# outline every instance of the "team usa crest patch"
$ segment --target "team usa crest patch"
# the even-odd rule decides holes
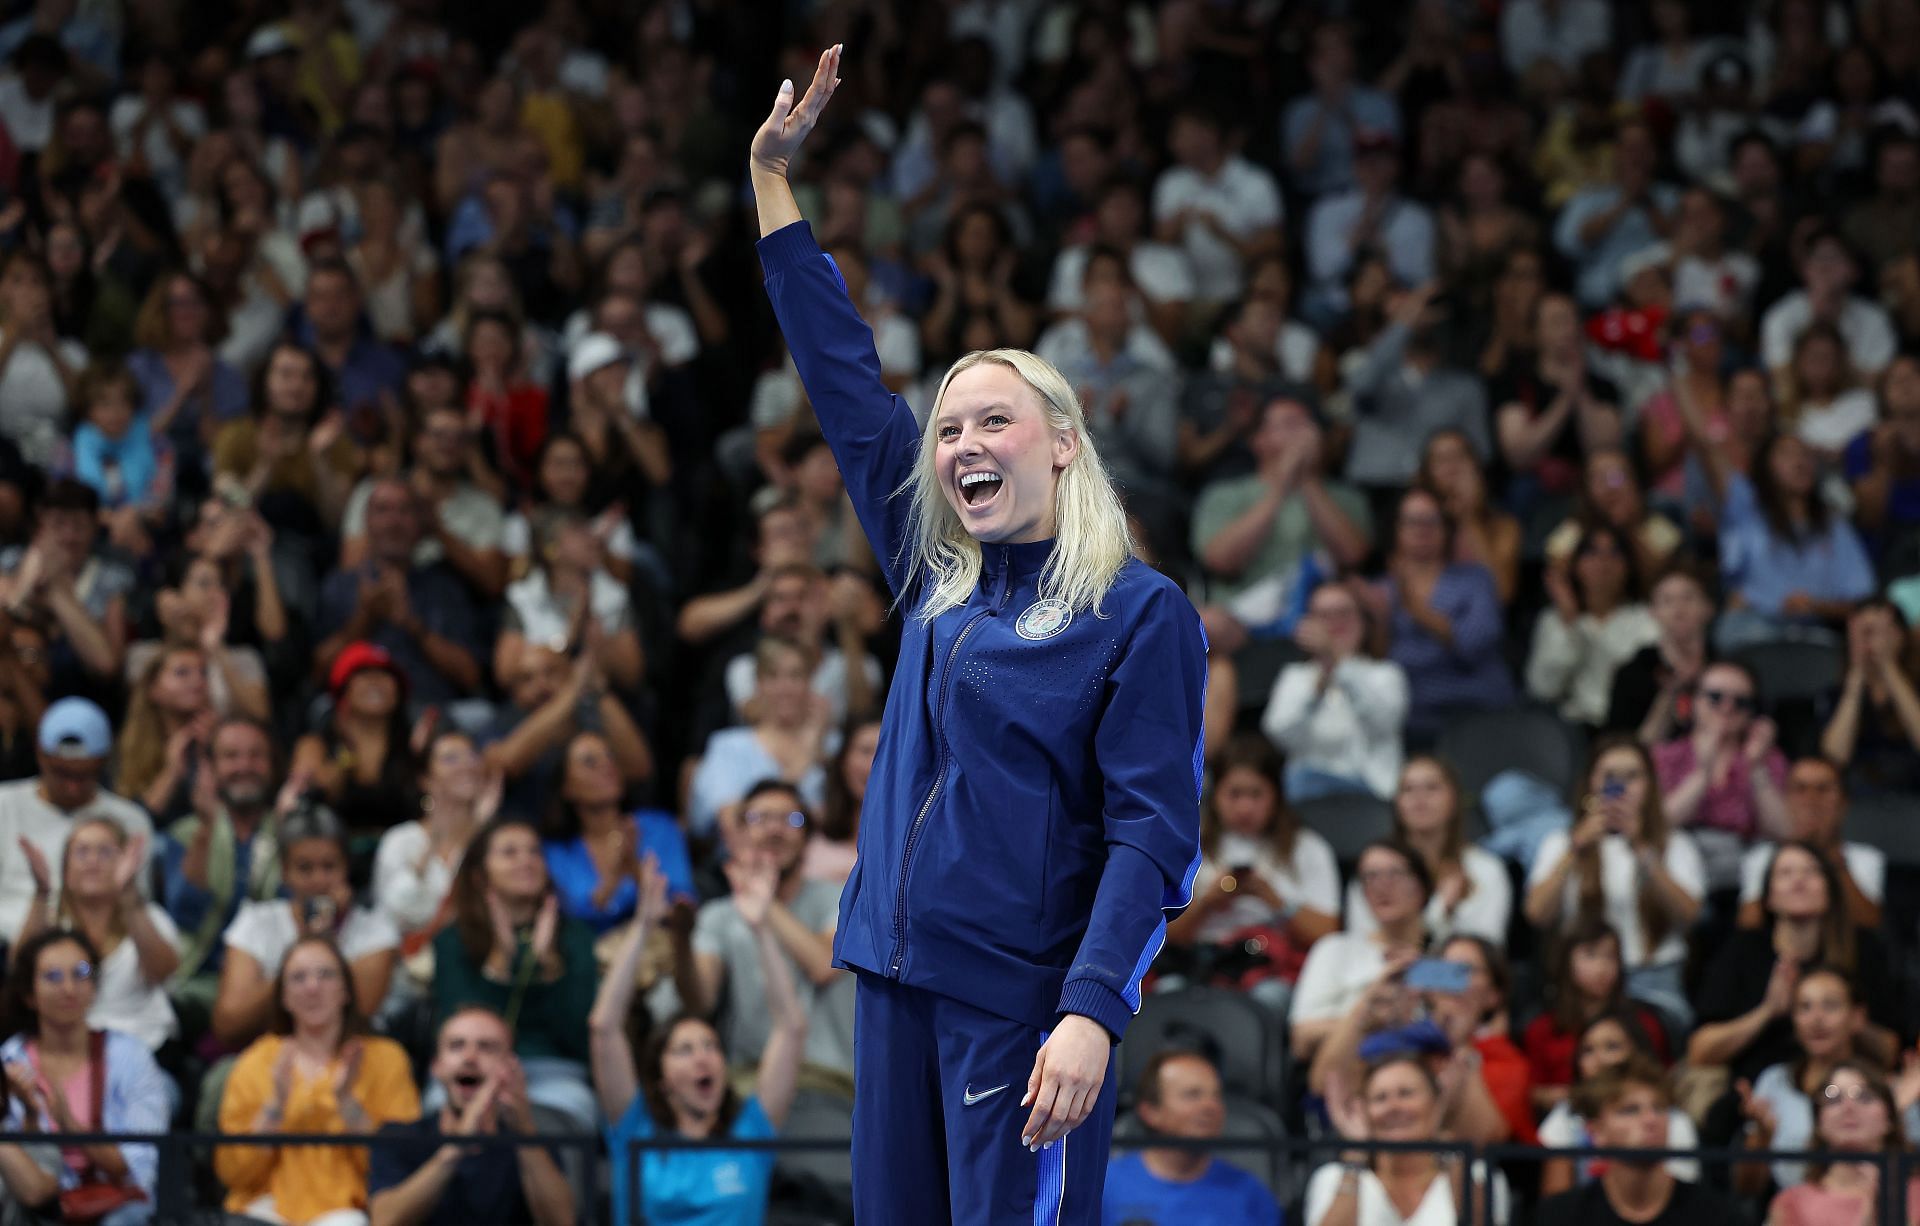
[[[1024,639],[1035,641],[1046,640],[1062,632],[1072,621],[1072,610],[1066,602],[1058,599],[1044,599],[1036,602],[1023,611],[1015,623],[1015,630]]]

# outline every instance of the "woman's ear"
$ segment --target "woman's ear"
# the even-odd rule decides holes
[[[1070,429],[1056,431],[1054,451],[1054,469],[1059,470],[1066,468],[1076,458],[1080,448],[1080,440],[1077,432]]]

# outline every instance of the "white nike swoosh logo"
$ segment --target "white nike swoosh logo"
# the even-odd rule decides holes
[[[976,1093],[972,1091],[970,1084],[963,1091],[963,1106],[972,1106],[1009,1088],[1011,1083],[1004,1084]]]

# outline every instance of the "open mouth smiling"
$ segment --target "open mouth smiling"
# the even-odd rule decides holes
[[[1001,491],[1004,481],[1000,474],[984,470],[978,470],[960,475],[957,482],[961,497],[969,508],[983,507],[993,501]]]

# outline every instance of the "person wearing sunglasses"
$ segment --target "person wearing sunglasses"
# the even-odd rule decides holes
[[[1869,1064],[1849,1060],[1836,1065],[1815,1101],[1814,1149],[1842,1152],[1895,1154],[1907,1147],[1900,1124],[1901,1106],[1884,1076]],[[1873,1226],[1884,1221],[1883,1167],[1874,1161],[1819,1162],[1810,1168],[1807,1182],[1779,1193],[1772,1201],[1766,1219],[1768,1226],[1823,1226],[1829,1222]],[[1902,1208],[1898,1221],[1920,1221],[1920,1176],[1910,1176],[1905,1187],[1895,1194],[1894,1203]]]
[[[1703,668],[1690,708],[1693,722],[1691,732],[1654,747],[1653,757],[1669,825],[1690,831],[1706,863],[1709,889],[1735,888],[1739,883],[1739,863],[1747,844],[1757,837],[1783,839],[1788,825],[1784,789],[1787,772],[1786,758],[1776,744],[1773,720],[1759,714],[1756,677],[1744,664],[1722,659]]]
[[[5,990],[5,1028],[11,1036],[0,1048],[0,1063],[5,1069],[7,1109],[0,1131],[57,1134],[94,1131],[154,1134],[167,1131],[169,1096],[164,1076],[144,1044],[132,1035],[89,1028],[88,1016],[95,1003],[98,955],[89,938],[66,929],[43,931],[14,949]],[[154,1146],[109,1144],[62,1147],[50,1164],[43,1164],[28,1146],[0,1145],[0,1181],[16,1204],[58,1220],[76,1220],[66,1211],[76,1193],[105,1208],[97,1226],[141,1226],[152,1221],[159,1160]]]

